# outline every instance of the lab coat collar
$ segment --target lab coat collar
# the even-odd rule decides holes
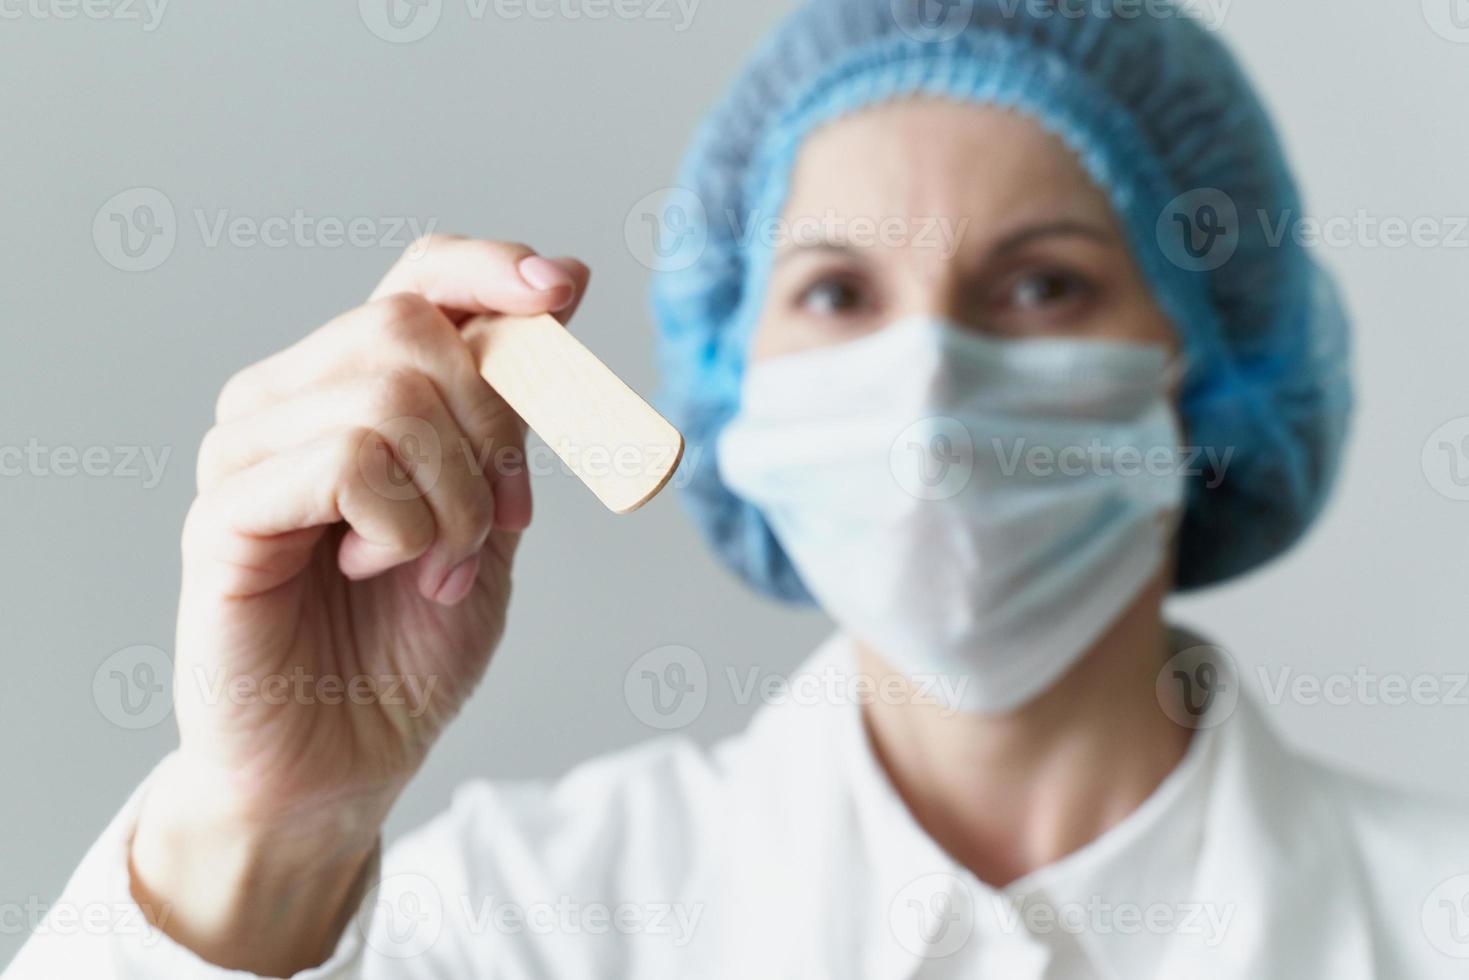
[[[1208,946],[1188,936],[1170,946],[1163,976],[1285,978],[1328,976],[1336,980],[1364,980],[1382,975],[1372,940],[1375,930],[1367,902],[1369,891],[1358,845],[1331,793],[1323,791],[1320,773],[1283,743],[1251,700],[1241,697],[1231,716],[1220,726],[1220,755],[1197,873],[1197,893],[1233,914],[1223,942]]]
[[[1065,947],[1071,941],[1100,977],[1132,980],[1149,977],[1272,977],[1331,976],[1336,980],[1373,977],[1369,920],[1355,848],[1341,816],[1316,789],[1317,772],[1282,742],[1247,696],[1218,704],[1195,734],[1184,760],[1134,813],[1081,850],[1002,889],[993,889],[951,858],[917,824],[873,754],[857,703],[840,705],[836,745],[859,825],[860,847],[879,900],[871,910],[874,945],[867,976],[884,980],[912,977],[932,960],[977,953],[977,962],[1003,976],[1042,975],[1047,959],[1078,953]],[[801,670],[856,671],[853,643],[839,633],[824,643]],[[1081,929],[1054,927],[1033,936],[1016,910],[1037,901],[1048,904]],[[1204,641],[1178,630],[1173,646],[1199,648]],[[913,917],[927,909],[931,928],[916,932]]]

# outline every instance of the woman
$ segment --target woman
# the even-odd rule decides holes
[[[588,764],[554,786],[467,785],[447,814],[379,856],[383,817],[482,673],[504,623],[513,552],[531,511],[524,472],[446,467],[434,482],[395,455],[400,420],[427,422],[445,445],[517,445],[523,428],[477,373],[454,325],[480,311],[570,314],[587,283],[586,267],[509,244],[441,238],[391,271],[369,302],[229,381],[199,459],[199,495],[186,524],[176,675],[204,672],[258,685],[288,674],[426,679],[408,705],[348,699],[337,705],[220,700],[184,682],[175,693],[182,738],[89,854],[58,905],[135,910],[157,927],[35,938],[15,965],[21,976],[624,977],[1456,977],[1460,810],[1395,794],[1297,757],[1240,700],[1227,658],[1163,621],[1165,595],[1241,575],[1290,547],[1317,514],[1332,479],[1348,410],[1343,317],[1329,282],[1288,236],[1273,244],[1249,215],[1295,214],[1297,196],[1267,119],[1216,39],[1164,5],[957,4],[816,0],[783,23],[700,133],[682,177],[707,219],[672,254],[656,288],[670,412],[704,454],[687,487],[695,518],[723,557],[758,590],[820,605],[841,627],[800,672],[829,696],[765,708],[745,734],[708,751],[671,739]],[[423,484],[418,495],[380,492],[400,464]]]

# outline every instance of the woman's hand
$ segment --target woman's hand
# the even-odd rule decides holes
[[[478,312],[569,314],[586,285],[588,270],[574,259],[552,262],[519,245],[436,237],[416,246],[391,270],[367,303],[230,379],[219,398],[216,423],[199,450],[197,498],[185,522],[175,681],[181,748],[149,788],[133,845],[134,894],[169,909],[167,932],[219,964],[279,975],[313,965],[330,952],[342,924],[340,917],[393,801],[480,679],[504,628],[513,554],[532,513],[521,422],[480,376],[457,325]]]

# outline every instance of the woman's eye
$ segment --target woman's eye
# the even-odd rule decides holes
[[[820,316],[833,316],[852,312],[861,308],[864,300],[861,289],[854,283],[838,279],[825,279],[814,284],[805,290],[799,297],[798,304],[804,311]]]
[[[1005,305],[1024,310],[1044,310],[1051,307],[1084,299],[1091,294],[1091,286],[1080,277],[1064,271],[1044,271],[1025,274],[1011,281],[1002,300]]]

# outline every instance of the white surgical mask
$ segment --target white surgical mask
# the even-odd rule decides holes
[[[1183,498],[1179,425],[1169,400],[1175,369],[1161,345],[1073,339],[996,340],[932,318],[913,317],[852,342],[752,363],[745,377],[740,411],[719,437],[716,459],[728,487],[760,508],[813,596],[844,629],[902,672],[952,695],[948,707],[977,712],[1004,712],[1035,697],[1069,668],[1114,622],[1162,566]]]

